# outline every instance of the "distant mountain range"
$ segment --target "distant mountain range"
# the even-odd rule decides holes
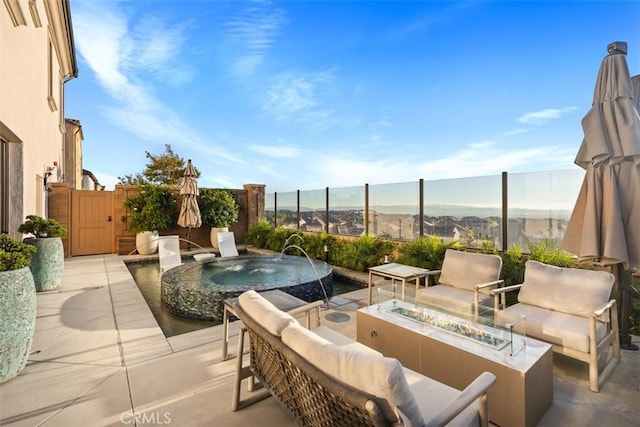
[[[430,205],[425,208],[425,216],[432,216],[436,217],[449,216],[459,217],[472,216],[481,218],[501,216],[501,207],[481,207],[454,205]],[[548,218],[569,219],[572,210],[564,209],[546,209],[542,207],[538,209],[522,208],[513,208],[509,210],[509,218],[536,218],[541,219]],[[391,205],[389,206],[370,206],[370,210],[383,214],[397,214],[417,215],[418,207],[414,205]],[[344,206],[331,206],[330,211],[362,211],[364,207]],[[300,212],[319,211],[324,211],[324,207],[318,208],[301,207]],[[296,206],[279,206],[277,211],[296,211]]]

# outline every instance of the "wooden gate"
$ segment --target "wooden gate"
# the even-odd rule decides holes
[[[114,191],[72,190],[71,213],[71,254],[75,256],[114,253]]]

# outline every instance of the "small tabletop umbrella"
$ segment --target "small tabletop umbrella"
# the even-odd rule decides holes
[[[197,197],[199,194],[195,171],[190,158],[185,171],[182,187],[181,186],[180,193],[182,197],[182,203],[177,223],[180,226],[188,229],[187,240],[189,248],[191,247],[190,234],[191,228],[196,228],[200,227],[202,223],[199,207],[197,201]]]
[[[610,266],[617,278],[614,294],[624,313],[624,306],[621,300],[625,283],[631,276],[627,269],[640,266],[640,117],[633,100],[633,88],[626,60],[626,43],[617,42],[609,45],[609,55],[604,58],[597,77],[592,108],[582,120],[584,139],[574,162],[587,171],[563,240],[562,247],[578,256],[580,260],[593,261]],[[626,319],[622,315],[621,322],[622,328],[621,337],[624,342],[624,324]]]

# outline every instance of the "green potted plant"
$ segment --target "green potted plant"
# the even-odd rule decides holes
[[[25,367],[33,339],[36,315],[36,292],[33,277],[29,267],[33,254],[37,251],[36,247],[21,242],[6,234],[0,234],[0,384],[7,382],[19,374]]]
[[[238,221],[239,205],[234,195],[231,191],[220,189],[201,189],[200,194],[199,206],[201,214],[202,223],[211,227],[210,239],[213,248],[218,249],[217,236],[218,232],[228,231],[228,227]]]
[[[131,212],[130,230],[136,234],[136,247],[139,254],[144,255],[149,255],[157,252],[159,231],[164,230],[176,225],[177,211],[177,202],[170,187],[166,186],[154,186],[149,184],[140,186],[138,193],[134,196],[129,198],[124,202],[124,206]]]
[[[25,222],[18,229],[19,232],[34,236],[23,239],[24,243],[34,246],[38,249],[33,257],[30,267],[36,287],[36,291],[45,291],[55,289],[61,285],[64,267],[64,249],[62,239],[67,236],[67,231],[55,219],[48,219],[35,215],[28,215]]]

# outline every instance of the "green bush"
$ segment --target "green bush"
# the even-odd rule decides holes
[[[25,222],[19,226],[18,231],[22,233],[33,235],[36,238],[58,237],[63,238],[67,236],[67,231],[59,222],[52,218],[46,219],[36,215],[28,215]]]
[[[424,236],[403,245],[398,249],[398,256],[396,262],[417,267],[424,268],[431,270],[437,270],[441,269],[445,254],[447,249],[462,249],[461,244],[457,241],[444,242],[439,238],[435,236]]]
[[[538,261],[543,263],[560,267],[578,268],[579,264],[578,260],[571,254],[558,247],[556,242],[544,237],[539,243],[534,243],[528,240],[526,241],[529,248],[529,254],[528,259]]]
[[[124,202],[124,206],[131,211],[131,217],[130,230],[135,233],[157,230],[164,230],[176,225],[177,221],[177,202],[170,187],[163,186],[143,185],[139,187],[138,194],[128,199]]]
[[[259,219],[255,225],[249,228],[245,240],[247,244],[251,244],[260,249],[265,249],[267,244],[267,240],[269,236],[272,232],[273,228],[269,222],[263,219]]]
[[[38,249],[34,246],[26,244],[14,239],[7,234],[0,234],[0,271],[7,271],[16,270],[30,265],[32,256]]]
[[[200,194],[199,207],[201,214],[202,222],[210,227],[219,228],[228,227],[237,222],[240,208],[234,193],[228,190],[218,189],[201,189]]]
[[[277,252],[280,252],[284,249],[285,243],[290,236],[297,233],[297,230],[293,229],[283,228],[274,228],[270,234],[267,239],[267,249]],[[295,251],[295,249],[292,249],[286,253],[292,255],[301,255],[301,253]],[[288,243],[298,245],[300,241],[295,240]]]
[[[304,234],[304,241],[303,246],[308,254],[312,257],[318,259],[325,259],[325,253],[324,249],[326,245],[330,256],[332,248],[336,239],[326,233],[322,232],[320,233],[310,233]]]
[[[501,277],[504,281],[504,286],[509,286],[522,283],[524,279],[524,266],[527,259],[526,255],[523,253],[521,245],[516,243],[509,247],[506,251],[500,254],[503,262],[501,273]]]
[[[364,235],[356,240],[336,239],[331,246],[330,253],[332,264],[358,271],[366,271],[370,267],[384,263],[385,254],[391,254],[395,249],[397,244],[391,240],[378,238],[368,235]]]

